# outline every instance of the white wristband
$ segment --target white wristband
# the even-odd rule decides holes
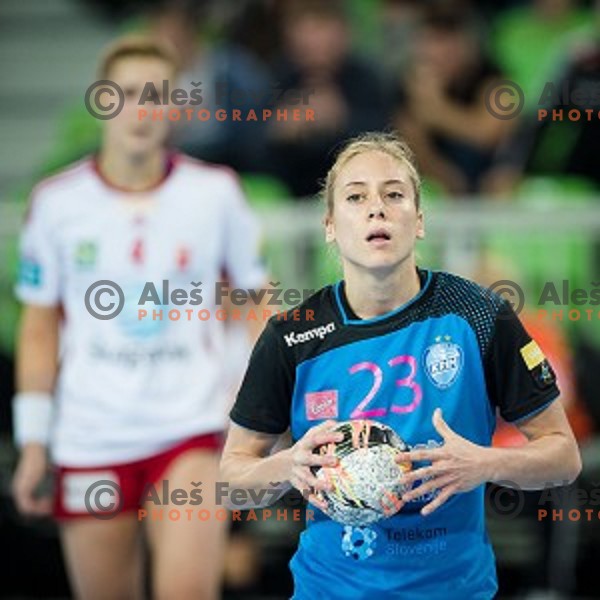
[[[28,443],[39,443],[45,445],[49,442],[52,417],[53,404],[52,395],[46,392],[22,392],[15,395],[13,402],[13,413],[14,435],[15,441],[18,447],[22,447]]]

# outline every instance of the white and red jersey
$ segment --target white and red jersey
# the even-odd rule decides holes
[[[65,314],[61,338],[61,364],[56,391],[56,415],[51,446],[54,462],[67,466],[90,466],[132,461],[156,453],[188,436],[221,430],[225,427],[227,388],[222,321],[216,320],[215,287],[225,271],[232,288],[255,288],[264,285],[266,274],[259,255],[259,228],[231,171],[174,154],[164,181],[148,192],[126,192],[113,187],[102,178],[93,159],[85,160],[36,186],[21,243],[21,272],[17,289],[19,300],[32,305],[61,305]],[[118,284],[123,292],[123,310],[113,319],[97,319],[86,307],[86,291],[101,279]],[[146,282],[153,282],[162,302],[164,281],[168,281],[170,295],[175,290],[201,290],[201,303],[194,305],[170,297],[168,305],[138,304]],[[98,298],[103,307],[120,301],[117,293],[97,296],[95,291],[87,299],[92,303]],[[191,311],[192,318],[168,319],[167,314],[170,310]],[[201,310],[211,312],[208,321],[196,317]],[[139,309],[147,310],[148,316],[140,319]]]

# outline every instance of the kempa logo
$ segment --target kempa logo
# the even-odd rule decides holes
[[[331,322],[326,325],[317,327],[298,334],[294,332],[284,335],[284,338],[287,345],[289,347],[309,341],[318,338],[322,340],[325,336],[335,330],[335,322]]]

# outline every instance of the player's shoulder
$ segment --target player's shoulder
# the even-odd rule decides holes
[[[499,322],[508,319],[512,320],[515,316],[507,301],[492,290],[466,278],[454,274],[438,271],[433,274],[433,292],[430,297],[426,310],[426,317],[438,317],[451,315],[461,320],[469,326],[475,335],[482,353],[486,353],[496,332]]]
[[[270,335],[280,338],[290,347],[289,339],[301,342],[305,340],[320,338],[326,333],[333,332],[339,325],[339,318],[335,312],[333,302],[333,286],[328,285],[313,293],[300,303],[291,308],[273,315],[267,323],[267,330]]]
[[[436,271],[432,273],[433,279],[433,292],[430,297],[430,303],[428,309],[429,314],[439,316],[451,314],[463,319],[471,325],[485,348],[495,328],[496,322],[500,314],[508,310],[509,305],[505,299],[494,291],[464,277],[443,271]]]
[[[491,289],[459,275],[444,271],[433,271],[432,274],[435,291],[434,295],[436,303],[445,304],[454,311],[459,312],[465,311],[469,313],[476,312],[484,312],[494,316],[507,303],[504,299]]]
[[[95,173],[92,156],[87,156],[39,180],[34,186],[32,192],[32,198],[45,197],[64,197],[65,192],[70,192],[77,189],[86,183],[95,178]]]
[[[240,186],[239,176],[235,170],[228,166],[215,163],[208,162],[194,158],[186,154],[178,152],[174,156],[174,160],[181,174],[189,180],[194,180],[204,186],[236,187]]]
[[[93,158],[89,156],[71,164],[39,180],[33,187],[30,194],[25,214],[25,222],[29,221],[34,214],[45,222],[49,220],[53,221],[71,210],[74,203],[86,197],[90,185],[96,177],[95,169],[93,163]]]

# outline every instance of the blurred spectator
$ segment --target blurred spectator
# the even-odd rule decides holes
[[[87,4],[91,5],[97,11],[105,18],[112,21],[119,21],[137,15],[145,10],[158,6],[164,0],[87,0]]]
[[[192,82],[201,82],[202,103],[193,107],[194,112],[203,109],[210,111],[212,117],[207,120],[181,120],[175,130],[174,141],[183,151],[197,158],[228,165],[238,170],[245,171],[261,170],[264,165],[264,124],[260,119],[256,121],[232,121],[232,109],[241,109],[243,116],[252,108],[259,114],[267,106],[271,85],[267,70],[257,59],[242,48],[230,43],[211,43],[202,27],[202,11],[166,4],[154,16],[151,29],[156,35],[172,44],[179,52],[183,67],[177,86],[190,92],[194,87]],[[214,116],[217,109],[225,109],[229,118],[219,121]]]
[[[257,57],[264,63],[270,65],[277,61],[281,48],[281,32],[278,26],[285,3],[274,0],[229,0],[235,3],[236,10],[231,15],[231,21],[228,25],[228,37]],[[265,26],[269,27],[269,35],[265,35]]]
[[[308,1],[289,4],[283,19],[284,56],[275,70],[275,80],[285,89],[293,89],[309,95],[309,105],[314,111],[315,121],[273,121],[270,128],[270,144],[274,174],[282,178],[297,197],[317,193],[320,180],[326,173],[331,161],[331,153],[340,142],[350,136],[362,131],[382,128],[386,123],[386,108],[380,80],[375,73],[375,67],[350,54],[350,35],[345,15],[337,2],[321,2]]]
[[[519,84],[523,90],[527,100],[537,98],[543,87],[543,82],[554,73],[557,64],[561,59],[561,41],[567,33],[575,31],[590,21],[589,10],[582,8],[580,0],[535,0],[520,7],[516,7],[498,15],[494,23],[492,40],[494,56],[507,77]]]
[[[548,113],[547,117],[540,120],[537,113],[528,114],[514,135],[502,148],[493,171],[489,174],[485,186],[487,192],[503,196],[512,192],[525,175],[569,175],[583,177],[600,186],[600,104],[593,94],[589,94],[585,103],[571,95],[566,103],[561,96],[543,107]],[[585,47],[578,43],[577,51],[568,62],[565,72],[553,82],[556,90],[591,91],[600,85],[600,42],[595,35]],[[570,110],[579,111],[582,116],[577,120],[570,120],[568,116]],[[552,116],[554,109],[562,118],[553,120]],[[588,121],[586,111],[591,110],[592,118]]]
[[[551,519],[539,521],[538,509],[567,511],[578,507],[571,505],[566,494],[555,494],[560,500],[548,501],[546,490],[524,492],[525,503],[521,515],[526,521],[535,525],[534,531],[542,551],[534,554],[535,558],[529,566],[524,584],[529,590],[540,592],[540,598],[570,598],[575,593],[577,557],[580,532],[578,523],[569,520],[561,521]],[[591,440],[593,433],[593,423],[588,411],[580,399],[577,386],[573,351],[559,323],[548,316],[542,318],[533,304],[526,305],[519,316],[530,336],[535,339],[555,371],[560,392],[560,399],[574,434],[580,447]],[[518,268],[505,259],[490,253],[483,253],[473,278],[482,285],[488,286],[506,278],[523,283]],[[494,447],[516,447],[525,445],[527,439],[514,424],[505,422],[498,416],[493,442]],[[526,294],[525,298],[533,297]]]
[[[414,39],[415,33],[423,12],[423,5],[415,0],[384,0],[380,8],[379,17],[381,56],[382,65],[387,75],[395,79],[400,72],[408,66],[410,49]]]
[[[549,313],[544,315],[532,300],[536,296],[525,282],[520,268],[505,256],[498,255],[488,250],[481,253],[472,278],[483,286],[490,287],[499,281],[506,280],[519,282],[525,291],[525,303],[519,316],[531,337],[537,341],[555,371],[561,394],[560,399],[574,434],[580,444],[589,440],[593,433],[594,425],[586,406],[579,398],[572,347],[563,331],[561,322],[553,319]],[[500,420],[494,438],[494,444],[503,447],[523,445],[526,441],[525,436],[513,425]]]
[[[525,586],[549,597],[572,598],[576,588],[577,551],[580,546],[580,523],[570,521],[540,520],[537,512],[541,508],[566,512],[577,507],[566,493],[555,495],[551,501],[544,490],[525,492],[526,502],[522,516],[535,526],[535,531],[540,541],[539,546],[543,551],[536,553],[537,559],[529,566]],[[535,311],[526,309],[520,316],[527,331],[535,339],[555,370],[561,393],[560,398],[574,434],[581,448],[592,438],[592,420],[577,393],[572,349],[559,325],[550,319],[539,319]],[[499,421],[492,443],[495,447],[523,446],[527,440],[514,425]],[[576,489],[575,483],[569,491]]]
[[[511,123],[494,118],[486,109],[485,96],[487,91],[500,76],[500,71],[485,55],[476,32],[468,19],[460,13],[434,12],[423,18],[412,49],[411,66],[399,83],[395,116],[396,127],[408,138],[418,156],[424,175],[439,182],[451,194],[469,194],[478,192],[481,177],[491,165],[493,153]]]

